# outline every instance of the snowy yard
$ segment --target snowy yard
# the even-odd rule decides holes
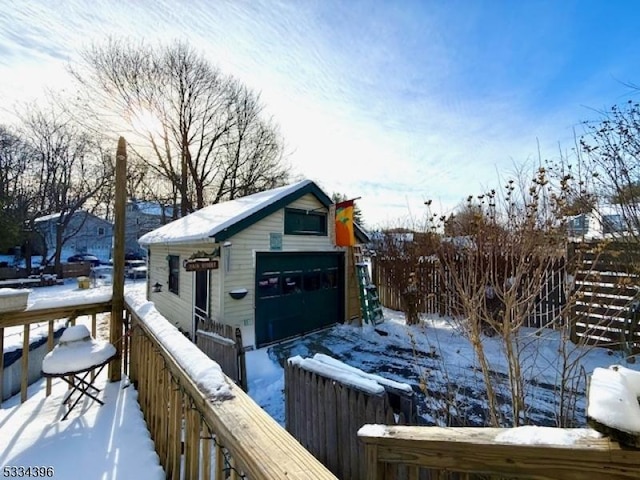
[[[310,357],[317,353],[323,353],[370,373],[375,373],[396,381],[410,384],[416,395],[420,423],[428,424],[486,425],[486,403],[482,380],[471,345],[457,330],[451,319],[424,317],[420,326],[406,326],[403,313],[385,309],[385,322],[375,329],[340,325],[277,345],[246,353],[250,396],[278,422],[284,425],[284,361],[294,356]],[[21,406],[17,397],[3,403],[0,413],[0,427],[5,435],[0,435],[0,464],[40,464],[55,465],[57,477],[70,479],[78,468],[99,472],[98,478],[112,478],[124,467],[128,472],[137,471],[137,478],[160,478],[162,474],[136,400],[135,388],[101,382],[107,404],[103,407],[88,403],[81,413],[65,422],[59,422],[64,384],[55,381],[53,396],[44,399],[41,381],[30,387],[29,400]],[[521,338],[526,345],[522,364],[528,380],[527,401],[533,423],[540,425],[553,425],[557,409],[555,392],[561,370],[560,333],[549,330],[524,329]],[[600,348],[585,350],[578,348],[570,356],[581,356],[577,370],[582,381],[577,392],[576,418],[580,427],[586,425],[585,380],[596,367],[604,367],[623,362],[620,354]],[[78,291],[74,283],[63,286],[38,289],[30,299],[29,306],[71,301],[76,295],[84,295],[98,302],[108,293],[102,290]],[[497,384],[509,374],[499,338],[485,338],[485,347]],[[127,283],[127,290],[144,296],[144,281]],[[18,332],[8,332],[11,339],[5,346],[13,349],[19,343]],[[81,318],[78,322],[86,324],[89,318]],[[637,365],[625,365],[637,371]],[[95,441],[83,441],[91,436]],[[66,447],[60,448],[63,439]]]
[[[375,373],[412,386],[417,398],[419,421],[428,424],[470,426],[486,425],[486,396],[481,373],[477,367],[471,343],[456,330],[453,320],[434,317],[423,317],[423,325],[409,327],[405,324],[403,313],[385,309],[386,321],[375,330],[371,327],[363,328],[341,325],[280,344],[247,353],[249,395],[277,421],[284,425],[284,371],[282,366],[287,358],[297,355],[310,357],[317,353],[323,353],[370,373]],[[562,354],[560,333],[550,330],[522,329],[522,343],[526,344],[522,357],[523,371],[527,379],[527,403],[532,424],[554,426],[558,407],[555,397],[560,381]],[[585,410],[586,406],[585,387],[586,379],[596,367],[606,367],[623,361],[619,354],[602,348],[574,348],[569,357],[577,358],[576,371],[578,380],[576,399],[576,426],[586,426]],[[507,399],[506,384],[508,373],[506,359],[498,338],[484,338],[486,352],[497,384],[505,387],[499,389],[501,399]],[[638,365],[626,365],[630,368],[638,369]]]

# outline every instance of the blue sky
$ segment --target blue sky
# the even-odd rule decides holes
[[[573,131],[581,132],[580,121],[598,118],[597,111],[636,96],[624,83],[640,83],[639,38],[640,3],[632,1],[384,1],[380,0],[274,1],[71,1],[0,3],[0,120],[9,120],[13,102],[40,96],[44,88],[70,88],[63,67],[86,42],[102,40],[108,35],[168,42],[185,38],[225,71],[234,74],[261,94],[268,111],[281,126],[294,173],[316,180],[327,191],[362,197],[359,203],[368,225],[399,225],[424,218],[424,200],[433,199],[438,210],[449,211],[465,197],[497,184],[497,175],[514,171],[514,163],[537,160],[538,144],[545,159],[573,146]]]

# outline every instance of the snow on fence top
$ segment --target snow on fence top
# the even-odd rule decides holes
[[[640,436],[640,407],[638,400],[640,393],[640,372],[629,369],[619,365],[613,365],[607,369],[603,368],[595,368],[590,380],[589,389],[587,417],[596,421],[608,427]]]
[[[505,429],[495,437],[495,442],[522,445],[556,445],[560,446],[564,445],[568,446],[576,444],[581,438],[599,438],[602,436],[596,431],[588,428],[568,429],[563,429],[552,427],[530,426],[524,426],[515,428]]]
[[[380,395],[385,392],[385,386],[404,393],[411,394],[413,391],[410,385],[393,381],[376,375],[367,373],[357,368],[348,365],[325,354],[315,354],[313,358],[304,358],[297,356],[288,359],[289,364],[299,366],[306,370],[332,379],[348,385],[365,392],[376,395]]]
[[[144,291],[131,291],[125,294],[125,299],[130,308],[135,312],[144,324],[148,327],[161,343],[172,355],[180,366],[211,401],[221,401],[233,398],[230,385],[218,364],[205,355],[199,348],[187,339],[182,333],[157,311],[153,303],[146,300]]]

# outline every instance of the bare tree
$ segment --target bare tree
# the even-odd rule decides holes
[[[624,235],[614,235],[619,232],[611,232],[614,236],[638,242],[640,233],[640,104],[629,100],[625,105],[613,105],[608,111],[603,112],[598,120],[583,123],[586,131],[579,140],[576,163],[584,169],[595,194],[604,202],[616,204],[624,226]]]
[[[71,70],[82,87],[85,103],[102,121],[121,122],[139,134],[139,141],[132,142],[132,150],[149,159],[149,173],[153,173],[165,180],[166,194],[183,215],[213,203],[283,184],[288,175],[282,164],[282,142],[273,124],[263,118],[263,108],[257,96],[230,76],[224,74],[187,44],[178,42],[166,47],[155,48],[112,40],[102,46],[95,45],[83,52],[83,64]]]
[[[5,250],[21,244],[24,239],[23,225],[30,207],[34,199],[25,175],[27,171],[31,154],[28,145],[14,132],[7,127],[0,126],[0,230],[2,234],[0,241],[0,249]]]
[[[32,194],[35,201],[31,206],[28,224],[33,230],[36,217],[53,214],[57,216],[54,257],[45,260],[54,262],[56,269],[60,268],[61,252],[65,243],[76,234],[81,225],[73,229],[68,228],[75,213],[83,209],[89,212],[98,211],[109,203],[113,176],[113,162],[103,149],[100,140],[82,129],[66,115],[53,108],[49,109],[30,107],[22,115],[22,124],[21,135],[30,148],[31,161],[25,175],[33,189]]]

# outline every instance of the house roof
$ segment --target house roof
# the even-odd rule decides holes
[[[95,220],[103,222],[109,225],[113,225],[113,223],[84,210],[76,210],[71,214],[67,213],[64,215],[68,218],[69,214],[74,217],[79,216],[83,216],[86,218],[91,217]],[[51,221],[59,219],[63,214],[61,211],[56,213],[50,214],[35,218],[33,223],[37,224]]]
[[[129,204],[134,206],[137,211],[144,214],[154,216],[172,216],[173,211],[173,207],[160,204],[159,202],[144,201],[133,199],[129,200]]]
[[[300,182],[209,206],[174,221],[142,236],[139,240],[140,245],[165,244],[178,244],[202,242],[223,241],[243,230],[308,193],[314,194],[322,204],[328,208],[333,202],[312,180],[304,180]]]
[[[61,216],[61,213],[52,213],[54,214],[45,215],[34,219],[34,223],[46,222],[47,221],[57,219]]]

